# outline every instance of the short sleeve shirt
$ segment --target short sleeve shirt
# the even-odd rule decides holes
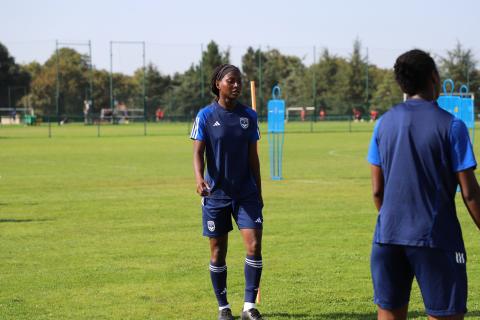
[[[467,129],[463,121],[443,110],[434,102],[419,100],[409,100],[394,107],[377,121],[371,141],[367,158],[372,165],[381,167],[384,177],[384,197],[376,225],[374,241],[380,243],[443,248],[453,250],[463,250],[463,242],[460,225],[457,218],[454,198],[456,193],[457,185],[456,173],[471,168],[475,169],[477,165]]]
[[[260,133],[258,128],[256,112],[250,108],[239,103],[233,110],[227,110],[215,102],[199,111],[192,128],[190,139],[204,141],[206,145],[206,156],[207,168],[205,178],[211,189],[211,198],[240,199],[258,192],[249,162],[249,145],[260,139]]]

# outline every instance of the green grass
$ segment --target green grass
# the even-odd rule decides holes
[[[101,138],[97,138],[97,127],[77,125],[52,126],[53,139],[48,139],[48,127],[0,127],[0,319],[215,319],[216,303],[211,287],[208,270],[208,241],[201,236],[200,198],[196,196],[191,161],[192,146],[187,134],[187,123],[148,125],[148,137],[143,137],[143,125],[101,126]],[[265,205],[264,214],[265,220],[261,312],[269,319],[373,319],[375,314],[369,268],[369,256],[376,215],[371,199],[369,169],[365,157],[373,124],[353,123],[351,134],[346,123],[315,123],[312,135],[309,123],[290,123],[286,128],[293,132],[285,136],[284,181],[270,181],[267,139],[262,139],[260,146]],[[469,319],[480,319],[480,247],[478,233],[458,196],[458,209],[468,253],[469,283]],[[228,260],[229,272],[229,299],[237,316],[243,302],[243,271],[244,251],[239,232],[235,229],[230,235]],[[414,286],[411,302],[411,319],[423,319],[423,306],[418,288]]]

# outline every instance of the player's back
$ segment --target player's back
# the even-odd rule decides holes
[[[379,243],[434,247],[457,250],[464,249],[460,226],[456,214],[454,199],[457,185],[456,174],[452,165],[451,130],[455,118],[447,112],[439,108],[435,102],[412,99],[394,107],[382,117],[377,129],[376,136],[385,184],[384,199],[380,212],[375,238]]]

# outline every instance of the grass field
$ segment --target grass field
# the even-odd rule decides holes
[[[103,127],[99,139],[95,127],[72,125],[52,127],[53,138],[48,140],[46,126],[27,128],[0,127],[0,319],[216,319],[217,311],[208,273],[209,242],[201,236],[200,198],[196,194],[191,161],[192,147],[187,135],[187,123],[177,123],[148,128],[149,136],[143,137],[143,125]],[[369,255],[376,214],[371,200],[369,170],[365,158],[373,124],[355,123],[350,134],[347,123],[332,123],[315,129],[318,133],[308,133],[310,124],[289,124],[286,128],[299,133],[288,133],[285,138],[284,181],[269,181],[267,138],[261,140],[260,149],[265,205],[264,211],[265,223],[263,253],[262,302],[259,308],[267,319],[371,319],[375,317],[369,268]],[[469,285],[469,319],[480,319],[480,236],[457,195],[458,213],[462,224],[468,255]],[[244,251],[238,230],[229,234],[228,277],[229,300],[237,317],[243,302],[243,273]],[[410,319],[423,319],[423,306],[417,286],[412,293]]]

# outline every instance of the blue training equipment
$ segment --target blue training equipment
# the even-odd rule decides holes
[[[475,123],[474,118],[474,95],[468,92],[468,88],[466,85],[462,85],[459,90],[459,93],[454,93],[454,88],[455,86],[453,80],[449,79],[446,79],[443,84],[443,94],[439,97],[437,101],[440,107],[445,110],[452,114],[456,117],[462,120],[466,125],[470,132],[471,139],[473,144],[474,136]],[[447,90],[447,85],[450,85],[450,90]]]
[[[283,150],[285,126],[285,101],[280,99],[281,90],[280,90],[279,86],[274,86],[272,90],[272,100],[268,100],[268,140],[269,144],[270,166],[271,180],[282,180],[282,170]]]

